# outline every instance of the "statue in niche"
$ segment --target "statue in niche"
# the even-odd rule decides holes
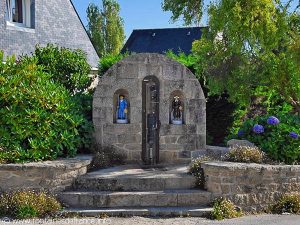
[[[128,116],[127,118],[128,110],[128,105],[127,101],[123,95],[120,95],[118,100],[117,113],[117,123],[123,124],[127,124],[128,122]]]
[[[181,125],[183,122],[182,116],[183,112],[182,101],[181,103],[180,98],[179,96],[175,96],[173,101],[172,104],[172,111],[173,113],[172,124]]]

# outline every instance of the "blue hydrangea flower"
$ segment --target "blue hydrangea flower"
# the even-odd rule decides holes
[[[270,125],[276,125],[280,123],[279,119],[274,116],[270,116],[267,120],[267,123]]]
[[[243,130],[239,130],[237,134],[239,137],[244,135],[244,131]]]
[[[298,139],[299,137],[299,135],[295,132],[290,132],[289,136],[295,139]]]
[[[252,128],[253,132],[254,132],[258,134],[260,134],[264,132],[264,127],[262,125],[256,124],[253,126],[253,130]]]

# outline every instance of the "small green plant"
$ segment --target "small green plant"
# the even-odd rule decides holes
[[[34,218],[38,216],[38,213],[32,206],[26,205],[22,206],[20,206],[16,213],[16,217],[19,219],[21,219]]]
[[[0,196],[0,216],[8,216],[15,217],[19,219],[22,219],[38,217],[43,217],[47,215],[51,215],[61,209],[61,205],[54,197],[43,192],[38,193],[33,191],[16,191],[18,192],[5,193]]]
[[[275,214],[290,213],[299,214],[300,212],[300,195],[298,194],[286,194],[282,196],[281,196],[277,202],[273,205],[270,206],[270,211]]]
[[[201,168],[201,165],[203,162],[213,160],[209,157],[207,156],[203,156],[192,160],[192,162],[189,169],[189,173],[196,177],[196,187],[198,187],[204,189],[205,187],[205,178],[203,170],[203,168]]]
[[[230,200],[220,197],[222,198],[217,198],[213,203],[213,211],[211,215],[212,219],[219,220],[234,218],[241,217],[243,214],[243,212],[236,207]]]
[[[236,162],[251,163],[262,163],[265,157],[265,153],[258,148],[259,147],[242,146],[238,146],[231,149],[230,150],[225,156],[224,159],[226,161]]]

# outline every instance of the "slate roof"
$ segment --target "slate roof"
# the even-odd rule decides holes
[[[33,28],[26,28],[18,26],[8,26],[6,21],[5,12],[5,1],[0,0],[0,48],[4,53],[4,59],[7,56],[14,55],[18,57],[26,54],[30,55],[34,51],[37,44],[44,46],[49,43],[55,44],[59,46],[74,49],[81,49],[86,53],[89,64],[93,67],[98,67],[99,58],[95,49],[91,42],[83,24],[82,23],[71,0],[65,0],[31,1],[34,3],[35,9],[33,14],[35,22]]]
[[[188,55],[191,51],[192,46],[192,42],[201,38],[202,31],[206,27],[189,27],[187,28],[175,28],[153,29],[142,29],[134,30],[125,44],[121,52],[123,53],[127,51],[131,52],[140,53],[158,53],[163,54],[167,51],[171,49],[174,53],[183,52]]]

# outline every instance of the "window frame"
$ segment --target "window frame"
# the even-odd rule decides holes
[[[33,29],[32,18],[31,5],[32,1],[30,0],[21,0],[22,2],[22,23],[13,21],[13,6],[12,1],[15,1],[13,0],[6,0],[6,21],[8,26],[23,27],[21,28]]]

